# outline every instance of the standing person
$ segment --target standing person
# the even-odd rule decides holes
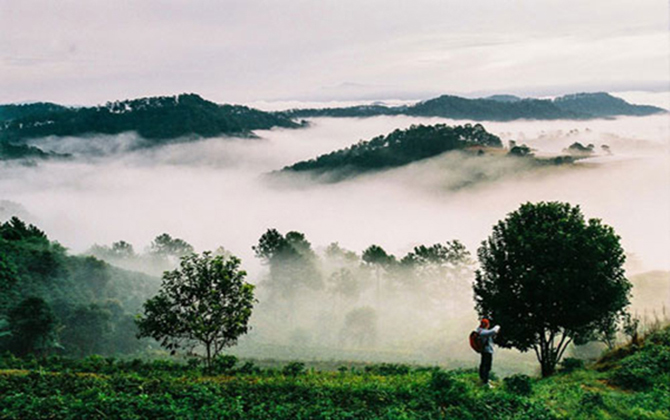
[[[493,338],[496,336],[500,329],[499,324],[490,329],[489,330],[490,322],[487,318],[482,318],[480,325],[476,330],[479,335],[482,342],[481,360],[479,370],[479,375],[484,386],[493,387],[489,382],[489,375],[492,367],[493,347]]]

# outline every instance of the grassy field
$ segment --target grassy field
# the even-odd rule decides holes
[[[670,327],[651,334],[639,343],[620,348],[606,355],[596,365],[584,367],[575,359],[567,362],[562,372],[550,378],[538,379],[519,374],[496,380],[494,389],[480,387],[475,370],[444,371],[438,368],[421,368],[392,364],[343,367],[335,373],[306,369],[302,363],[294,362],[279,368],[259,368],[252,363],[237,363],[233,357],[219,358],[213,372],[204,373],[196,363],[184,364],[165,362],[120,361],[95,357],[76,361],[67,359],[23,360],[7,357],[0,358],[0,418],[14,419],[97,418],[289,419],[556,419],[670,419]]]

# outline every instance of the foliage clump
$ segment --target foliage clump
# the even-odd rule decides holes
[[[647,338],[642,346],[636,347],[636,351],[632,354],[620,361],[618,366],[613,369],[612,376],[612,380],[614,384],[628,389],[637,390],[648,390],[660,384],[665,383],[665,388],[670,390],[670,327],[651,333]]]
[[[452,373],[441,370],[432,372],[429,384],[431,390],[438,405],[443,406],[453,406],[462,404],[467,395],[465,384],[454,377]]]
[[[584,361],[581,359],[569,357],[562,360],[560,364],[561,366],[561,372],[565,373],[569,373],[584,368]]]
[[[287,364],[283,367],[282,372],[284,375],[291,376],[296,376],[305,372],[306,368],[304,363],[302,362],[295,361]]]
[[[532,380],[529,376],[521,374],[515,374],[504,379],[505,389],[513,394],[527,396],[532,393]]]
[[[231,373],[238,361],[237,357],[233,355],[218,355],[212,359],[211,366],[208,373],[215,374],[220,374]]]
[[[411,371],[411,367],[404,364],[382,363],[368,366],[364,368],[365,372],[377,375],[387,376],[396,375],[408,375]]]

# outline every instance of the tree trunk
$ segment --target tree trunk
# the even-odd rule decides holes
[[[547,350],[544,356],[541,361],[541,367],[542,377],[546,377],[550,376],[554,374],[556,370],[556,366],[558,359],[557,350],[550,346],[548,346]]]
[[[541,361],[541,369],[542,377],[545,378],[550,376],[554,374],[555,372],[556,363],[552,360],[551,359],[553,358],[548,358],[546,359]]]

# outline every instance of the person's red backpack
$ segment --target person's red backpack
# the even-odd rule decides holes
[[[475,331],[470,332],[469,339],[470,345],[473,350],[478,353],[481,353],[483,349],[483,342],[481,338],[479,332]]]

